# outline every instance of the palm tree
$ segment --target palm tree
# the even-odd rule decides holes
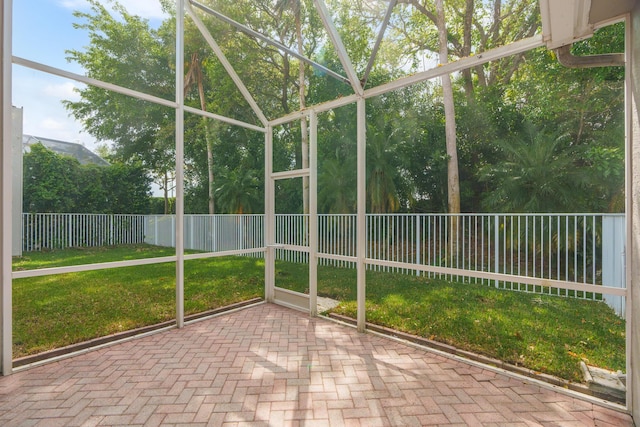
[[[215,193],[221,210],[228,213],[239,214],[250,213],[254,212],[259,204],[259,181],[251,168],[246,168],[241,166],[231,170],[227,169],[220,173],[218,179],[221,184],[216,188]]]
[[[527,125],[521,137],[510,141],[497,141],[498,145],[505,155],[505,161],[482,169],[481,181],[490,182],[493,189],[485,198],[484,203],[488,209],[504,212],[575,212],[584,208],[585,200],[584,194],[590,180],[589,174],[575,163],[576,156],[569,144],[565,142],[569,135],[557,135],[540,131],[533,126]]]
[[[318,200],[319,206],[323,212],[331,214],[346,214],[355,212],[356,198],[355,175],[353,167],[349,167],[350,162],[337,156],[332,158],[325,158],[319,168],[318,185]]]
[[[395,179],[397,175],[397,171],[391,161],[394,157],[388,147],[388,138],[371,128],[366,132],[369,136],[369,140],[367,148],[367,167],[368,171],[367,188],[367,194],[369,201],[369,211],[372,213],[388,213],[396,211],[399,207],[399,201],[395,184]]]

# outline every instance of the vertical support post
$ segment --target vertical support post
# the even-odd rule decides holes
[[[22,216],[23,200],[23,155],[22,151],[23,127],[23,109],[11,107],[12,123],[12,197],[12,225],[13,234],[12,243],[12,256],[22,256],[23,226]]]
[[[178,328],[184,327],[184,94],[183,90],[184,78],[184,0],[176,0],[176,67],[175,94],[177,106],[176,111],[175,141],[176,145],[176,216],[175,228],[176,268],[176,320]]]
[[[357,213],[356,226],[357,230],[356,234],[357,244],[356,248],[357,266],[357,328],[359,332],[365,332],[366,326],[366,266],[365,262],[366,252],[366,101],[362,97],[357,100]]]
[[[274,246],[275,242],[275,182],[272,177],[273,163],[273,129],[271,125],[267,125],[265,140],[265,210],[264,222],[265,260],[265,300],[268,302],[274,302],[275,296],[275,250]]]
[[[2,375],[8,375],[12,373],[12,264],[12,168],[11,164],[12,158],[12,39],[12,0],[0,0],[0,20],[2,39],[1,91],[2,105],[1,109],[2,117],[2,145],[0,149],[0,225],[2,229],[2,236],[0,250],[1,285],[0,296],[1,364]]]
[[[626,218],[625,279],[627,291],[625,312],[626,322],[626,370],[627,374],[626,393],[626,405],[632,416],[636,420],[640,419],[640,394],[634,390],[640,382],[640,330],[636,313],[640,308],[639,276],[640,272],[640,209],[638,197],[640,197],[640,171],[638,167],[640,163],[640,120],[638,108],[640,96],[640,6],[637,2],[625,24],[625,129],[625,208]]]
[[[317,113],[311,109],[309,123],[310,127],[309,150],[309,292],[310,316],[317,316],[317,280],[318,258],[317,260],[318,240],[317,191]]]

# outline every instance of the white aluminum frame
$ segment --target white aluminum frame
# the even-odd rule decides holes
[[[264,127],[266,126],[268,121],[264,114],[240,78],[211,34],[203,22],[196,14],[189,3],[185,3],[185,0],[182,0],[187,13],[193,21],[227,72],[234,82],[237,87]],[[180,36],[179,39],[183,39],[182,32]],[[179,87],[182,87],[182,82]]]
[[[189,5],[192,5],[205,12],[240,30],[245,33],[258,39],[278,49],[286,52],[292,56],[318,69],[342,82],[349,84],[349,80],[345,77],[322,65],[310,59],[294,50],[287,47],[236,21],[212,9],[193,0],[189,0]]]
[[[265,234],[264,243],[266,248],[265,253],[265,301],[273,303],[275,300],[275,230],[276,226],[275,221],[275,182],[272,178],[273,170],[273,127],[268,124],[265,136],[265,178],[264,176],[265,188],[264,194],[265,200],[265,226],[264,224]]]
[[[390,0],[387,9],[386,13],[380,28],[378,36],[375,43],[369,60],[366,68],[363,74],[361,81],[363,88],[365,87],[370,73],[377,57],[377,54],[383,40],[384,35],[391,18],[393,10],[397,4],[398,0]]]
[[[318,256],[318,235],[317,194],[318,190],[317,173],[317,162],[318,164],[317,149],[318,142],[317,131],[318,120],[316,111],[311,111],[309,115],[309,172],[309,269],[309,308],[311,316],[317,316],[317,278]]]
[[[275,284],[275,249],[279,247],[308,252],[310,261],[310,280],[309,311],[312,316],[316,314],[315,304],[317,296],[317,258],[355,261],[357,266],[357,325],[359,331],[364,331],[366,323],[365,298],[366,284],[365,271],[367,264],[416,269],[416,264],[397,263],[366,258],[366,232],[365,228],[366,198],[366,99],[439,77],[543,46],[542,34],[452,62],[366,90],[359,79],[323,0],[313,0],[346,73],[353,94],[307,108],[270,121],[264,114],[204,24],[192,8],[189,0],[176,0],[176,83],[175,100],[171,101],[102,81],[97,80],[26,59],[12,56],[12,0],[0,0],[2,13],[2,128],[3,140],[1,170],[2,209],[0,213],[3,235],[0,257],[2,276],[0,327],[2,332],[1,349],[2,375],[12,373],[12,319],[11,288],[13,279],[46,275],[168,262],[176,262],[176,316],[178,328],[184,326],[184,260],[223,255],[228,253],[185,255],[183,235],[184,213],[184,116],[186,112],[265,133],[265,300],[277,302]],[[11,272],[11,175],[11,106],[12,64],[18,65],[112,91],[175,109],[176,141],[176,256],[46,269],[27,272]],[[317,114],[354,103],[357,107],[357,251],[355,257],[317,253]],[[260,122],[259,126],[190,107],[184,105],[183,81],[184,71],[184,19],[186,15],[192,19]],[[310,212],[309,247],[275,244],[275,180],[310,176]],[[273,173],[273,127],[308,117],[310,122],[310,165],[308,169]],[[519,281],[587,292],[605,292],[627,297],[627,364],[633,352],[631,337],[634,333],[634,321],[631,310],[630,285],[633,260],[628,252],[627,275],[627,288],[612,288],[568,282],[543,280],[511,275],[465,271],[465,274],[494,280]],[[626,194],[630,194],[635,183],[630,158],[632,144],[627,136]],[[637,119],[630,114],[632,79],[627,72],[627,130],[629,135]],[[632,203],[627,199],[627,238],[631,242],[635,220],[631,213]],[[634,385],[630,374],[628,380],[627,408],[631,406]],[[457,274],[459,269],[430,267],[423,270]],[[395,2],[391,0],[388,11],[389,16]],[[627,40],[632,35],[627,24]],[[376,43],[382,38],[384,24]],[[628,373],[634,367],[628,365]]]
[[[626,369],[627,375],[626,400],[626,407],[633,413],[640,408],[634,406],[634,400],[638,394],[634,372],[634,358],[638,357],[633,350],[636,331],[635,319],[633,307],[634,303],[633,299],[637,297],[638,285],[634,284],[633,275],[634,269],[637,265],[638,257],[634,252],[635,248],[633,236],[634,229],[638,224],[636,220],[637,214],[634,210],[634,188],[640,184],[636,178],[634,181],[634,166],[633,162],[635,138],[637,134],[634,130],[638,125],[638,119],[634,115],[634,96],[633,91],[634,87],[633,76],[634,67],[633,60],[634,52],[632,15],[625,17],[625,116],[624,120],[625,126],[625,203],[626,225],[625,272],[625,284],[627,292],[625,297],[626,341]]]
[[[325,3],[324,0],[314,0],[315,7],[319,13],[325,28],[336,50],[341,63],[346,72],[353,91],[358,95],[363,95],[363,89],[354,67],[351,61],[344,45],[331,18]]]
[[[2,97],[2,136],[3,140],[0,158],[0,193],[2,197],[0,213],[0,219],[2,230],[2,238],[0,250],[1,285],[0,294],[0,335],[0,349],[2,353],[0,356],[2,375],[8,375],[12,373],[12,354],[13,329],[12,320],[12,210],[12,135],[12,67],[11,63],[12,51],[12,0],[0,0],[1,13],[2,47],[2,62],[1,67],[2,87],[0,92]]]
[[[184,37],[176,36],[176,54],[175,63],[176,67],[175,86],[175,95],[177,106],[175,114],[176,176],[176,225],[175,230],[176,238],[176,323],[178,328],[184,327],[184,238],[184,121],[184,64]],[[185,0],[176,0],[176,34],[184,34]]]
[[[356,239],[357,241],[356,248],[357,290],[357,328],[359,332],[364,332],[366,328],[366,267],[365,263],[366,255],[366,243],[367,239],[366,232],[366,99],[360,98],[357,103],[357,199]]]

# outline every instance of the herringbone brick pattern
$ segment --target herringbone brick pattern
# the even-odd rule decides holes
[[[270,304],[264,304],[190,325],[184,328],[142,338],[0,378],[0,426],[143,426],[166,425],[215,426],[452,426],[456,425],[513,426],[633,426],[630,416],[544,389],[534,385],[410,347],[372,334],[360,334],[350,328],[322,319],[315,319],[298,312]]]

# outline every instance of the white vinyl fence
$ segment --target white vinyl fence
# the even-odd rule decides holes
[[[260,214],[253,214],[249,215],[184,215],[184,243],[185,249],[213,252],[256,249],[264,247],[264,217]],[[175,247],[175,215],[150,215],[145,217],[145,243],[154,245]]]
[[[624,215],[587,214],[367,214],[367,257],[371,259],[533,277],[609,286],[624,287]],[[23,247],[25,251],[83,246],[98,246],[143,243],[175,247],[175,215],[162,215],[23,214]],[[185,248],[210,252],[257,249],[256,257],[264,246],[264,215],[184,215]],[[353,267],[353,262],[328,258],[336,256],[356,257],[356,215],[318,215],[318,251],[321,265]],[[482,282],[505,289],[591,299],[602,299],[603,295],[518,283],[488,281],[465,276],[453,276],[415,270],[368,265],[370,269],[405,273],[466,282]],[[276,244],[308,246],[308,215],[276,215]],[[295,262],[308,262],[308,252],[277,249],[277,259]],[[624,298],[605,298],[620,313],[624,313]]]
[[[624,230],[625,218],[621,214],[368,214],[366,226],[367,234],[367,258],[378,260],[488,272],[617,287],[624,287]],[[318,249],[321,265],[354,267],[354,262],[323,258],[323,254],[356,257],[356,215],[318,215]],[[597,300],[605,299],[620,315],[624,314],[624,298],[536,285],[499,281],[489,281],[467,276],[454,276],[403,268],[369,265],[368,269],[405,273],[458,281],[489,284],[504,289]],[[303,246],[307,244],[306,215],[276,215],[276,243]],[[308,254],[280,249],[278,253],[280,259],[296,262],[308,262]]]
[[[145,215],[76,214],[38,213],[23,213],[22,230],[22,247],[24,252],[31,251],[62,249],[73,247],[95,247],[143,243],[145,238]]]

